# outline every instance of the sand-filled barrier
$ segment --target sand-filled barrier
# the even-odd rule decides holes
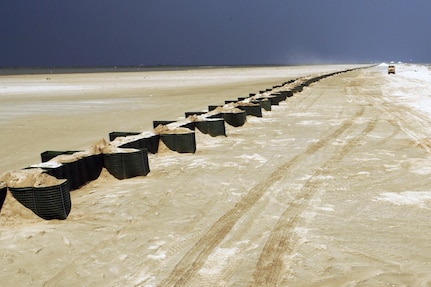
[[[180,153],[196,153],[196,143],[195,132],[187,128],[181,127],[175,127],[175,125],[170,127],[167,125],[158,125],[154,130],[155,133],[160,135],[160,139],[164,144],[168,148],[173,151]],[[193,122],[189,123],[194,126]]]
[[[262,90],[257,94],[251,93],[246,97],[238,97],[238,100],[226,100],[224,105],[214,105],[208,106],[208,112],[186,112],[184,120],[175,121],[169,120],[159,120],[153,121],[153,132],[109,132],[109,142],[102,139],[93,144],[89,149],[82,151],[71,150],[67,151],[57,151],[49,150],[41,153],[41,163],[19,171],[7,173],[0,180],[0,209],[5,199],[8,187],[15,199],[43,219],[65,219],[70,211],[71,205],[69,192],[78,189],[99,177],[104,166],[112,176],[118,179],[125,179],[137,176],[146,176],[150,171],[148,156],[148,152],[155,154],[162,149],[174,151],[181,153],[196,153],[196,144],[195,127],[201,132],[213,137],[220,136],[226,136],[225,122],[234,127],[244,126],[248,116],[263,117],[262,110],[271,111],[271,106],[276,105],[299,92],[304,88],[321,79],[337,73],[332,73],[313,77],[304,77],[293,80]]]
[[[236,103],[236,107],[246,112],[246,115],[249,115],[258,117],[262,117],[262,108],[260,104],[258,103],[246,102],[240,101]]]
[[[252,103],[258,104],[266,111],[270,111],[272,110],[271,105],[271,103],[269,99],[265,98],[260,98],[256,99],[252,99],[251,102]]]
[[[225,122],[223,118],[214,117],[208,116],[205,114],[200,114],[203,116],[200,116],[195,114],[187,117],[186,119],[194,123],[196,128],[201,132],[205,134],[208,134],[213,137],[220,136],[226,136]]]
[[[86,169],[85,165],[82,159],[74,156],[75,155],[64,155],[60,155],[51,160],[62,164],[63,172],[63,176],[69,180],[70,186],[70,190],[75,190],[86,184],[87,180]]]
[[[121,132],[111,132],[110,136],[115,133],[119,134],[123,133],[124,134],[130,134],[125,136],[116,136],[114,140],[110,143],[121,148],[126,148],[145,149],[149,152],[153,154],[157,154],[160,139],[159,135],[152,132],[135,133]]]
[[[71,209],[71,202],[69,190],[69,186],[66,179],[58,179],[45,173],[43,169],[26,169],[17,171],[7,172],[1,176],[1,181],[5,182],[14,198],[24,206],[32,211],[38,216],[44,219],[66,219]]]
[[[246,112],[240,109],[236,108],[229,111],[223,112],[223,119],[230,125],[234,127],[238,127],[244,125],[246,121]]]
[[[146,176],[150,171],[148,160],[148,153],[147,149],[122,148],[118,146],[124,144],[124,138],[118,138],[112,142],[107,142],[103,139],[98,141],[89,149],[92,154],[100,154],[103,163],[101,167],[105,167],[109,173],[118,179],[124,179],[139,176]]]
[[[41,153],[41,157],[42,163],[34,165],[30,167],[38,167],[47,170],[47,173],[59,179],[67,179],[69,184],[70,191],[78,189],[89,181],[96,179],[100,173],[102,166],[102,164],[100,156],[89,151],[46,151]]]
[[[108,172],[116,178],[121,180],[138,176],[146,176],[150,171],[148,160],[148,155],[146,149],[133,149],[119,148],[103,154],[104,165]]]
[[[233,103],[226,104],[222,106],[209,106],[209,112],[206,114],[210,117],[215,117],[222,114],[222,118],[226,121],[225,122],[232,126],[237,127],[244,125],[246,121],[246,112],[236,107],[237,103],[237,102]]]
[[[43,160],[50,158],[48,162],[31,166],[45,169],[47,173],[58,178],[63,178],[68,179],[70,190],[77,189],[91,181],[97,180],[104,166],[116,179],[121,179],[148,174],[149,168],[147,151],[145,148],[139,149],[134,149],[122,148],[118,146],[134,143],[136,139],[127,139],[127,137],[117,137],[112,143],[102,139],[94,143],[88,150],[76,152],[47,151],[41,154]],[[147,139],[141,137],[138,139]]]

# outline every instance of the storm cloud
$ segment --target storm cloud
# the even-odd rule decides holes
[[[428,50],[431,40],[430,20],[431,2],[423,0],[403,1],[398,0],[362,1],[329,0],[325,1],[313,0],[298,1],[286,0],[225,0],[213,1],[191,0],[180,1],[172,0],[91,0],[59,1],[7,0],[0,3],[0,67],[45,66],[100,66],[151,65],[233,65],[380,62],[385,61],[430,62],[430,54]]]

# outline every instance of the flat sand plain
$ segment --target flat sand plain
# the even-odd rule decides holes
[[[426,89],[422,82],[409,82],[400,75],[388,76],[384,67],[375,66],[323,79],[257,117],[248,117],[245,125],[237,128],[226,126],[228,137],[212,137],[196,132],[197,150],[195,154],[162,153],[149,156],[151,172],[147,176],[119,181],[104,171],[99,179],[72,193],[72,211],[65,221],[45,221],[20,208],[9,195],[0,214],[0,280],[2,286],[429,286],[431,282],[431,220],[431,198],[430,117],[389,96],[407,86],[415,88],[417,93]],[[247,95],[297,77],[351,68],[356,66],[325,66],[234,68],[161,72],[96,74],[10,76],[0,78],[1,171],[17,169],[40,161],[39,155],[41,151],[83,149],[112,131],[150,131],[153,120],[178,119],[187,111],[202,110],[208,106]]]

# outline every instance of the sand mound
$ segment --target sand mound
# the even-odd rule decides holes
[[[102,138],[90,146],[88,150],[72,153],[74,154],[65,154],[59,155],[51,159],[50,162],[67,163],[73,162],[82,158],[103,153],[103,151],[107,149],[109,150],[111,148],[111,144],[108,142],[103,138]]]
[[[25,207],[19,202],[14,198],[10,192],[8,192],[1,211],[0,216],[0,226],[16,226],[20,224],[28,223],[39,222],[43,220],[35,214],[29,209]]]
[[[232,104],[227,104],[222,107],[218,107],[207,114],[212,115],[214,115],[222,113],[241,113],[243,112],[241,109],[237,108]]]
[[[45,173],[42,169],[36,168],[32,169],[28,169],[15,171],[5,172],[0,178],[1,181],[5,182],[8,187],[16,188],[35,187],[46,187],[58,185],[64,182],[66,179],[58,179]]]
[[[96,180],[88,184],[95,184],[97,185],[101,183],[104,183],[112,181],[119,181],[114,176],[110,174],[108,170],[106,168],[102,168],[102,170],[99,176]]]
[[[110,145],[117,146],[117,147],[127,143],[142,139],[147,138],[149,138],[154,136],[156,135],[152,132],[146,131],[137,135],[121,136],[116,137],[113,141],[110,142]]]
[[[159,155],[173,153],[175,152],[173,151],[166,146],[163,141],[160,141],[159,144],[157,154]]]
[[[195,115],[191,115],[186,118],[186,120],[190,122],[194,122],[201,121],[202,119],[202,117],[197,116],[199,115],[193,114]]]
[[[243,110],[240,109],[235,107],[235,108],[227,109],[223,112],[225,113],[243,113]]]
[[[134,141],[139,139],[139,137],[135,136],[119,136],[121,137],[117,137],[109,144],[117,147],[127,143],[130,142]]]
[[[70,163],[78,160],[83,157],[81,156],[83,155],[79,155],[75,153],[70,155],[69,154],[65,154],[59,155],[55,157],[50,160],[51,162],[64,163]]]
[[[117,147],[128,141],[116,140],[119,138],[112,142],[108,142],[104,139],[100,139],[90,146],[88,150],[72,153],[74,154],[65,154],[59,155],[53,158],[47,162],[60,163],[68,163],[73,162],[86,157],[94,155],[103,154],[119,153],[134,152],[138,149],[126,148],[121,148]]]
[[[182,134],[194,132],[192,130],[183,127],[171,128],[165,125],[159,125],[154,129],[154,133],[157,134]]]
[[[159,135],[160,134],[164,132],[169,130],[169,128],[167,126],[163,125],[158,125],[158,126],[154,128],[154,133]]]
[[[104,138],[102,138],[90,146],[88,152],[89,152],[93,155],[96,155],[102,153],[104,148],[110,145]]]

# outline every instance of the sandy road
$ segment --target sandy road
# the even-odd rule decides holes
[[[197,270],[203,266],[204,261],[215,248],[231,230],[233,226],[249,209],[253,208],[254,205],[272,185],[283,183],[288,175],[287,174],[294,164],[299,164],[304,161],[304,157],[311,156],[337,138],[353,124],[351,118],[342,123],[340,127],[323,139],[320,139],[315,143],[310,144],[304,152],[296,155],[291,159],[285,163],[277,167],[275,171],[261,181],[245,194],[239,202],[230,210],[222,216],[200,240],[195,245],[177,265],[171,275],[174,279],[168,278],[167,282],[162,282],[161,286],[169,286],[184,285]],[[282,259],[283,253],[292,248],[289,243],[296,222],[312,196],[316,184],[314,178],[317,178],[322,172],[317,170],[312,178],[306,182],[304,186],[293,198],[288,204],[287,208],[282,214],[272,230],[259,258],[254,276],[253,286],[262,286],[264,285],[273,286],[277,285],[281,269],[283,265]],[[346,146],[343,146],[341,153],[334,156],[329,160],[331,165],[338,162],[348,150],[347,146],[352,145],[349,141]],[[353,118],[359,117],[363,114],[363,110],[359,110]],[[321,167],[324,171],[330,164],[325,162]],[[367,130],[372,129],[367,126]],[[355,138],[353,142],[358,141]]]
[[[294,249],[294,229],[297,222],[309,203],[319,183],[319,179],[325,174],[327,169],[336,164],[369,132],[375,127],[377,121],[364,122],[365,128],[359,131],[359,135],[354,136],[355,131],[347,131],[354,125],[354,121],[363,116],[364,108],[360,107],[354,114],[345,119],[339,119],[341,125],[318,131],[323,135],[309,144],[305,150],[295,155],[285,163],[277,166],[269,176],[264,178],[244,195],[236,205],[221,217],[181,260],[167,279],[161,283],[161,286],[184,286],[204,264],[209,255],[231,231],[233,227],[257,202],[273,185],[281,186],[292,198],[286,203],[287,207],[281,215],[273,227],[258,259],[251,283],[252,286],[277,286],[282,276],[282,272],[284,268],[283,257]],[[305,183],[299,191],[289,191],[288,183],[292,180],[289,175],[289,171],[298,167],[302,169],[315,170],[314,174]],[[304,162],[308,165],[306,158],[315,156],[319,153],[327,153],[328,147],[344,133],[353,137],[335,150],[330,151],[333,155],[324,161],[316,163],[311,166],[303,166]],[[306,101],[311,100],[311,103],[302,103],[302,110],[307,110],[321,98],[321,94],[316,97],[309,97]],[[256,216],[256,212],[251,212],[248,216]],[[260,225],[256,221],[254,225]],[[355,127],[356,132],[359,127]]]
[[[286,162],[276,167],[274,172],[264,178],[244,195],[236,205],[221,217],[181,260],[175,267],[168,278],[163,281],[159,286],[198,286],[199,282],[204,282],[205,278],[196,275],[205,264],[211,254],[227,236],[232,237],[235,232],[232,228],[243,217],[256,216],[256,211],[248,213],[250,209],[260,208],[255,206],[265,193],[270,193],[272,186],[276,185],[278,189],[282,189],[291,197],[286,203],[286,208],[281,214],[271,213],[279,218],[271,227],[254,269],[252,279],[242,278],[251,286],[269,286],[290,285],[287,274],[291,268],[288,258],[295,255],[300,248],[296,234],[295,229],[308,210],[312,200],[321,190],[327,179],[337,177],[332,171],[338,169],[342,160],[357,149],[365,145],[379,124],[384,124],[387,120],[381,118],[381,113],[391,115],[392,119],[388,120],[395,131],[388,136],[379,141],[380,145],[388,142],[397,136],[402,130],[421,147],[424,148],[415,131],[420,130],[416,120],[412,124],[411,119],[421,118],[422,125],[430,120],[404,108],[392,106],[390,111],[386,110],[391,103],[379,103],[377,99],[381,98],[381,93],[377,87],[372,93],[368,92],[364,96],[362,88],[367,84],[381,85],[385,80],[375,71],[372,76],[364,77],[363,73],[353,72],[347,76],[343,75],[325,81],[326,85],[344,87],[340,90],[324,88],[325,84],[319,83],[324,91],[316,92],[311,88],[310,95],[299,103],[307,111],[314,110],[317,104],[323,111],[326,107],[318,100],[325,96],[338,97],[343,100],[347,99],[341,94],[348,91],[350,100],[343,104],[337,103],[338,111],[337,124],[318,130],[319,135],[315,142],[311,142],[302,152],[296,154]],[[290,173],[296,169],[306,171],[310,175],[299,190],[291,189],[291,182],[296,180]],[[223,282],[224,277],[208,282],[208,287],[217,282]],[[268,224],[255,219],[254,226]],[[308,159],[317,157],[318,161],[312,162]],[[235,248],[235,243],[223,248]],[[390,186],[390,177],[386,183]],[[230,265],[226,268],[236,268]],[[232,285],[239,285],[239,281]],[[197,276],[199,280],[192,279]],[[329,92],[335,93],[330,96]]]
[[[430,118],[385,96],[390,91],[385,85],[395,78],[389,78],[379,66],[338,75],[318,82],[258,118],[249,117],[242,128],[227,127],[227,137],[214,138],[197,133],[198,151],[192,155],[167,152],[150,156],[151,173],[147,177],[118,181],[105,174],[98,180],[73,193],[73,209],[66,222],[46,222],[30,219],[10,232],[1,232],[3,270],[0,274],[1,280],[11,286],[24,282],[23,286],[387,286],[426,286],[430,284],[431,240],[430,228],[431,204]]]

